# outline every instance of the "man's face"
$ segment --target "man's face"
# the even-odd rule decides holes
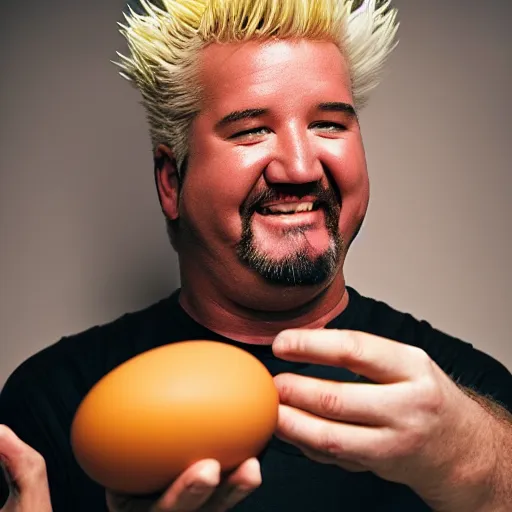
[[[226,274],[236,279],[244,272],[255,272],[271,283],[289,285],[312,285],[328,282],[339,269],[344,257],[344,245],[351,239],[364,216],[368,201],[368,183],[365,158],[358,122],[354,113],[348,69],[342,55],[333,43],[303,40],[282,40],[262,43],[212,44],[203,51],[200,64],[203,92],[200,112],[192,124],[189,142],[189,158],[180,201],[180,240],[188,240],[194,258],[203,257],[210,267],[222,267]]]

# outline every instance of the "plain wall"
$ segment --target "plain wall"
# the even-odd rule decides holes
[[[176,258],[169,246],[154,187],[151,153],[145,117],[137,92],[119,77],[111,61],[125,45],[116,28],[124,2],[99,0],[35,1],[3,0],[0,33],[0,387],[13,369],[27,357],[64,336],[113,319],[125,312],[139,309],[170,293],[179,283]],[[512,300],[510,221],[512,193],[510,123],[512,112],[509,99],[512,71],[512,38],[509,26],[512,12],[511,1],[471,2],[464,0],[395,1],[401,17],[400,44],[389,63],[384,81],[361,116],[372,186],[372,198],[365,226],[350,252],[346,267],[348,283],[364,294],[379,298],[483,349],[512,369],[512,350],[508,323]]]

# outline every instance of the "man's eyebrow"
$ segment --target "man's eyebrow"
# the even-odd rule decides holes
[[[357,119],[357,114],[353,106],[347,103],[341,102],[326,102],[318,104],[318,109],[322,111],[341,112],[346,114],[352,118]]]
[[[226,115],[215,124],[215,129],[220,129],[230,124],[241,120],[255,118],[264,115],[268,113],[268,109],[264,108],[253,108],[238,111],[234,111]],[[341,112],[346,114],[353,118],[357,119],[357,115],[353,106],[347,103],[341,102],[325,102],[318,105],[318,109],[322,111]]]
[[[240,120],[248,119],[261,116],[268,113],[268,109],[261,108],[247,109],[239,111],[234,111],[228,114],[221,119],[215,124],[215,128],[218,129]]]

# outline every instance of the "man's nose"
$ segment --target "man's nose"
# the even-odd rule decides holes
[[[323,173],[323,169],[312,139],[312,135],[305,130],[301,130],[297,127],[293,127],[278,134],[276,138],[276,144],[273,157],[265,172],[265,178],[270,183],[279,184],[301,184],[319,181],[322,177]]]

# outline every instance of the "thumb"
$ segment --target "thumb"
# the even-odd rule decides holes
[[[0,425],[0,456],[10,491],[9,499],[0,512],[51,512],[52,510],[45,462],[43,457],[36,451],[17,437],[11,429],[4,425]]]

